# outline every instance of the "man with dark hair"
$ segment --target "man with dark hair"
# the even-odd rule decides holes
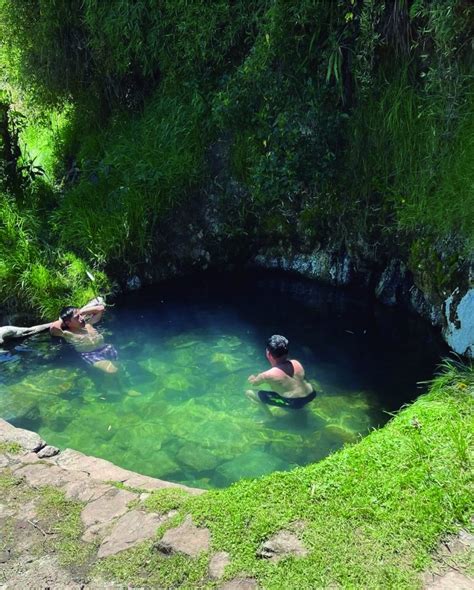
[[[55,336],[62,337],[74,347],[84,361],[88,364],[107,373],[116,373],[118,368],[112,361],[117,360],[118,354],[114,346],[110,344],[104,344],[104,336],[93,327],[101,318],[105,309],[105,305],[99,304],[97,305],[88,305],[81,309],[70,306],[63,308],[60,313],[60,318],[51,324],[50,329],[50,333]]]
[[[296,360],[288,360],[288,340],[282,335],[273,335],[268,339],[266,350],[266,357],[272,368],[257,375],[252,375],[247,379],[252,386],[256,387],[264,383],[270,385],[273,391],[258,390],[258,392],[247,390],[246,395],[253,401],[259,401],[268,405],[292,409],[300,409],[317,396],[311,384],[305,381],[305,373],[302,365]]]

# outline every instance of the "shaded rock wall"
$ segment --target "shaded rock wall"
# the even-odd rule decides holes
[[[458,354],[474,358],[474,288],[458,288],[443,302],[419,289],[415,284],[413,276],[402,260],[392,259],[381,269],[374,265],[364,263],[346,253],[341,253],[319,250],[311,254],[298,254],[291,256],[283,256],[257,255],[252,262],[254,266],[291,272],[335,286],[361,286],[373,291],[375,297],[383,303],[390,306],[403,306],[427,319],[431,324],[442,328],[443,337],[451,348]]]

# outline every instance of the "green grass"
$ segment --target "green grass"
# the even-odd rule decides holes
[[[204,105],[198,94],[159,89],[148,102],[143,113],[135,116],[120,112],[112,125],[101,133],[103,151],[87,148],[95,143],[86,137],[80,155],[81,180],[67,192],[58,209],[52,216],[52,223],[64,249],[76,252],[84,259],[91,259],[100,264],[107,264],[122,274],[124,266],[133,267],[151,259],[160,237],[157,223],[173,207],[178,208],[183,205],[190,192],[202,178],[204,150],[202,129],[205,118]]]
[[[170,488],[168,489],[163,489],[152,492],[148,498],[144,501],[144,505],[147,510],[153,512],[161,513],[163,514],[173,510],[179,509],[187,505],[192,499],[189,493],[184,490],[177,488]]]
[[[84,564],[91,559],[95,548],[94,544],[82,542],[80,538],[83,532],[83,527],[80,515],[85,504],[66,499],[63,492],[51,487],[46,487],[41,490],[37,511],[37,515],[43,528],[53,535],[46,537],[44,551],[58,553],[60,564],[74,566]]]
[[[169,556],[164,556],[154,549],[152,542],[145,542],[138,547],[103,560],[95,570],[96,574],[139,587],[167,589],[178,588],[195,589],[204,587],[203,581],[206,577],[209,556],[205,553],[201,554],[198,558],[192,559],[182,554],[177,554]]]
[[[402,411],[386,427],[372,433],[359,443],[345,448],[317,464],[251,481],[241,481],[224,490],[216,490],[187,500],[179,514],[191,513],[195,522],[212,530],[212,551],[228,551],[232,561],[226,572],[226,578],[231,578],[243,572],[256,578],[262,589],[293,588],[309,589],[334,585],[346,588],[417,588],[421,586],[420,573],[430,565],[431,555],[444,535],[467,525],[474,509],[473,460],[474,402],[474,367],[460,368],[451,363],[433,384],[430,392]],[[102,565],[102,571],[132,583],[158,583],[164,588],[213,587],[205,575],[205,555],[199,563],[182,557],[169,561],[158,556],[149,543]],[[287,558],[276,564],[257,558],[256,552],[263,541],[281,529],[295,530],[309,551],[308,557],[299,559]],[[161,499],[156,505],[158,510],[162,509]]]
[[[21,452],[22,448],[20,444],[13,442],[0,442],[0,454],[5,453],[13,454],[17,454]]]

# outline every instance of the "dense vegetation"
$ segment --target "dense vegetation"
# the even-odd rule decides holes
[[[117,0],[113,2],[62,0],[0,0],[0,301],[35,308],[49,318],[67,298],[82,303],[96,288],[109,289],[113,281],[168,261],[178,269],[184,264],[180,249],[189,250],[200,234],[207,250],[244,257],[257,248],[308,251],[322,244],[378,258],[396,250],[408,263],[420,282],[443,296],[471,259],[474,242],[474,146],[472,36],[474,8],[470,0],[301,0],[293,3],[282,0],[193,0]],[[93,271],[97,283],[91,286],[85,270]]]

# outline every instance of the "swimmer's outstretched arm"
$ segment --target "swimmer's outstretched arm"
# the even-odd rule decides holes
[[[255,376],[256,375],[250,375],[248,378],[248,382],[253,386],[257,386],[264,382],[271,381],[273,376],[272,369],[269,370],[261,373]]]

